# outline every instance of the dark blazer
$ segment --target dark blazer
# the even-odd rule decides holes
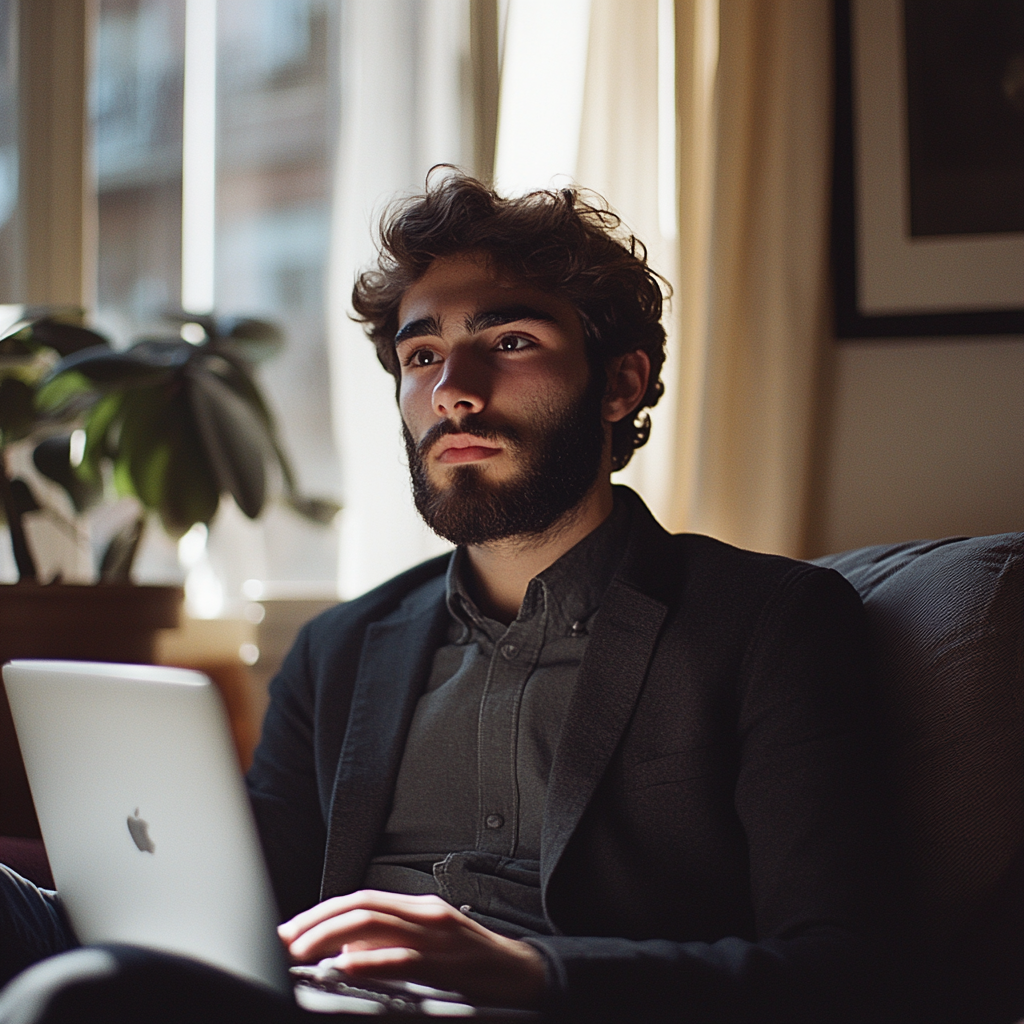
[[[866,662],[865,624],[859,597],[840,575],[808,564],[739,550],[701,535],[668,536],[630,491],[633,520],[630,542],[596,618],[551,771],[542,835],[541,892],[553,935],[534,941],[548,959],[552,1011],[560,1018],[586,1020],[783,1020],[862,1019],[879,955],[890,868],[883,848],[878,760]],[[388,813],[407,730],[446,622],[444,557],[425,563],[306,625],[277,678],[249,784],[282,915],[359,887]]]

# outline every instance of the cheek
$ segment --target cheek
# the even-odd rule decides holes
[[[558,414],[580,399],[586,387],[586,379],[574,374],[563,373],[559,375],[540,376],[534,380],[523,381],[518,396],[518,404],[522,411],[548,417]]]
[[[399,385],[398,402],[401,416],[410,429],[416,432],[415,425],[418,420],[429,414],[431,406],[431,391],[429,386],[424,386],[423,378],[403,377]]]

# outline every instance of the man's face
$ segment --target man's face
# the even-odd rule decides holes
[[[396,350],[402,371],[399,396],[417,508],[434,531],[457,544],[479,544],[508,537],[540,534],[583,500],[601,469],[606,433],[600,410],[605,381],[590,374],[579,317],[567,300],[497,272],[483,256],[465,255],[438,260],[407,291],[400,305]]]

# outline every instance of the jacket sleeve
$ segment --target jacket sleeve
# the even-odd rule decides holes
[[[308,624],[301,632],[270,687],[270,702],[263,726],[261,739],[246,781],[282,921],[318,902],[326,835],[315,766],[314,745],[314,679],[309,656],[310,630]]]
[[[882,783],[882,751],[872,689],[865,618],[857,593],[837,574],[801,565],[790,572],[758,614],[725,708],[730,708],[735,770],[732,803],[747,844],[754,935],[723,935],[711,941],[674,941],[688,936],[641,938],[554,936],[528,940],[546,957],[550,1012],[559,1021],[794,1021],[883,1019],[890,999],[886,977],[896,892]]]

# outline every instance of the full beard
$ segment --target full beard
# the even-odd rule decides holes
[[[529,538],[543,533],[581,503],[597,478],[602,459],[604,435],[601,407],[603,392],[601,375],[595,373],[579,399],[558,414],[539,418],[523,429],[511,425],[485,426],[474,413],[457,422],[443,420],[434,425],[417,444],[403,424],[416,508],[432,531],[456,545],[477,545],[513,537]],[[518,472],[508,480],[493,482],[478,465],[456,466],[448,474],[448,485],[440,488],[428,476],[426,455],[441,436],[452,433],[468,433],[485,440],[500,440],[511,457],[521,465]]]

